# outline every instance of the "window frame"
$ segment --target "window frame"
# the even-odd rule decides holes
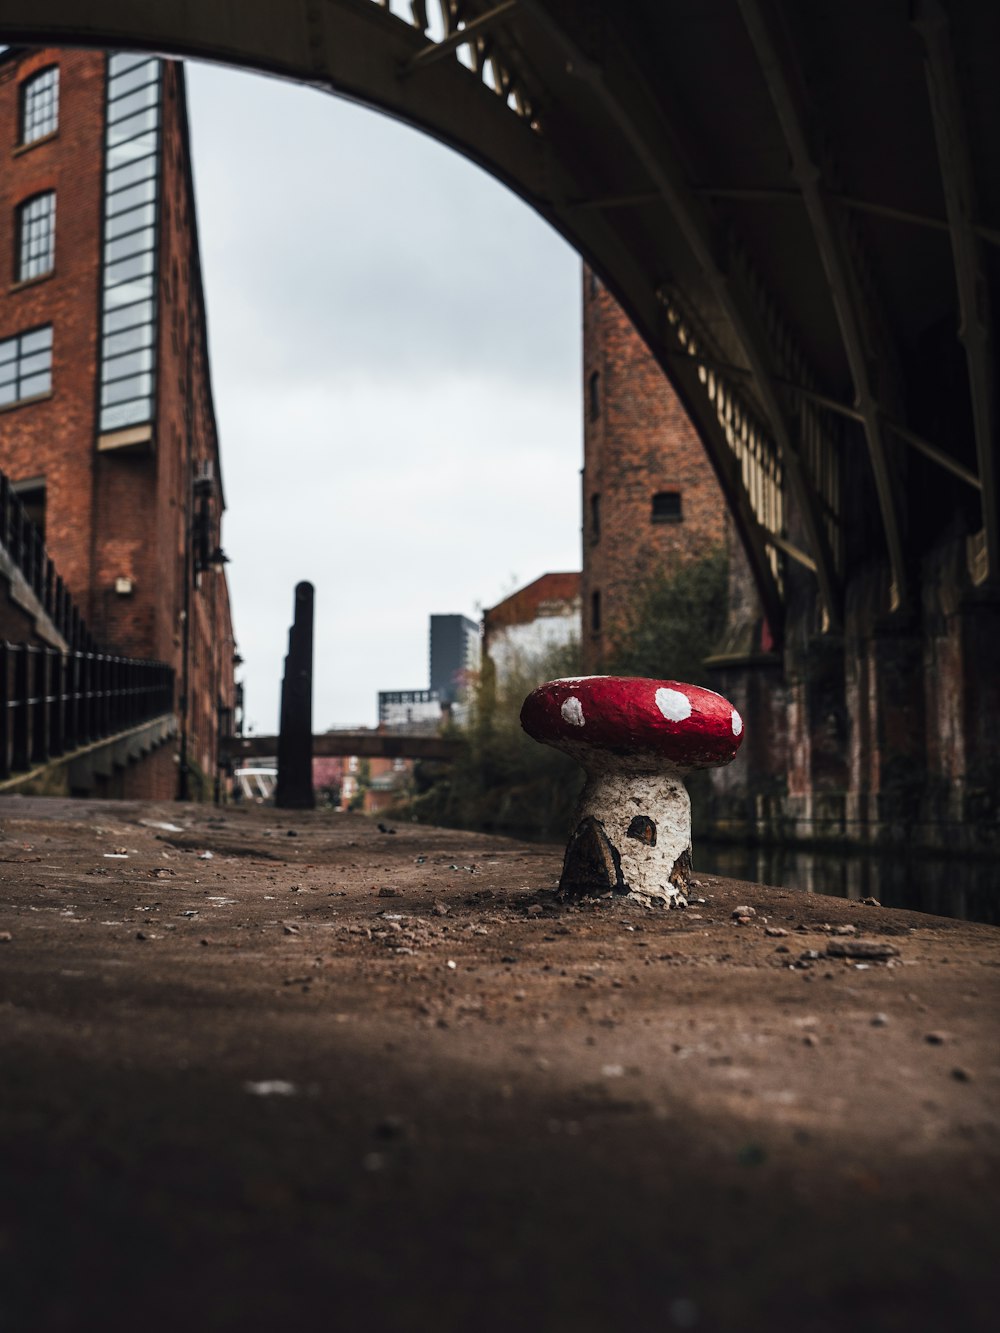
[[[56,134],[59,127],[60,67],[57,61],[34,71],[20,82],[18,90],[18,148],[27,148]],[[50,127],[32,135],[31,139],[25,138],[28,124],[29,96],[31,91],[41,78],[54,73],[53,122]]]
[[[601,516],[601,492],[593,492],[590,497],[590,541],[595,544],[600,540],[602,527]]]
[[[684,521],[683,508],[683,493],[681,489],[675,488],[660,491],[653,493],[651,501],[650,521],[655,524],[663,524],[680,523]],[[657,510],[657,500],[668,500],[676,502],[676,511],[672,508],[668,510],[665,506],[661,506],[661,512]]]
[[[53,325],[49,323],[28,328],[0,341],[0,350],[10,344],[16,344],[13,357],[0,360],[0,380],[7,367],[13,365],[14,373],[12,379],[3,379],[3,387],[12,383],[15,387],[15,397],[7,402],[0,402],[0,412],[8,410],[50,396],[52,392],[53,372],[54,334]],[[24,361],[45,351],[49,352],[48,371],[36,369],[26,375],[22,373],[21,366]],[[47,329],[50,335],[48,346],[40,349],[22,350],[23,340]],[[48,387],[26,394],[20,392],[22,381],[33,379],[44,373],[48,374]]]
[[[18,202],[15,212],[15,263],[14,280],[16,284],[36,281],[49,276],[55,271],[57,195],[55,188],[37,192]],[[26,264],[33,262],[30,254],[25,253],[26,226],[37,220],[47,223],[47,247],[44,253],[49,262],[47,267],[36,272],[25,272]],[[51,208],[37,219],[28,218],[28,210],[41,201],[51,199]]]
[[[588,377],[588,418],[591,423],[599,421],[601,416],[601,372],[595,368]]]

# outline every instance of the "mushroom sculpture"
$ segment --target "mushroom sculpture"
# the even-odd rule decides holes
[[[588,776],[575,814],[575,827],[566,850],[559,891],[570,897],[613,892],[668,906],[686,906],[684,894],[691,870],[691,802],[682,778],[689,770],[723,765],[733,760],[742,742],[743,720],[731,704],[713,691],[675,681],[603,676],[558,679],[539,686],[526,699],[521,710],[521,726],[534,739],[564,751],[580,762]]]

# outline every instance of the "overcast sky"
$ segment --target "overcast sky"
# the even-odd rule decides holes
[[[546,571],[580,568],[580,265],[576,254],[526,205],[465,159],[390,119],[307,88],[190,62],[187,66],[197,203],[227,512],[223,533],[247,698],[247,718],[259,733],[276,729],[280,676],[296,581],[309,578],[316,586],[315,728],[376,722],[376,691],[428,686],[428,616],[456,612],[472,616]]]

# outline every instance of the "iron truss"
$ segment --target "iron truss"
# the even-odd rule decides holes
[[[890,570],[886,613],[913,607],[926,517],[935,500],[970,514],[970,578],[995,591],[1000,583],[996,353],[993,320],[1000,245],[1000,83],[995,76],[1000,7],[983,0],[844,0],[836,6],[798,5],[785,0],[253,0],[134,5],[104,0],[2,0],[0,38],[14,42],[86,43],[211,58],[303,81],[387,111],[450,144],[507,183],[566,236],[614,292],[664,368],[698,427],[745,545],[768,619],[779,634],[790,563],[814,580],[825,626],[841,622],[845,582],[860,562],[880,557]]]

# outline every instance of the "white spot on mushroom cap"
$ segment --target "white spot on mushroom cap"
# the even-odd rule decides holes
[[[655,702],[662,715],[668,720],[676,722],[684,721],[691,716],[692,706],[688,697],[679,691],[667,688],[658,688],[655,694]]]
[[[731,721],[733,734],[738,737],[741,733],[743,728],[743,722],[741,717],[735,709],[732,712],[732,716]]]
[[[585,720],[581,702],[576,696],[570,696],[562,704],[560,710],[562,718],[571,725],[581,727],[585,725]]]

